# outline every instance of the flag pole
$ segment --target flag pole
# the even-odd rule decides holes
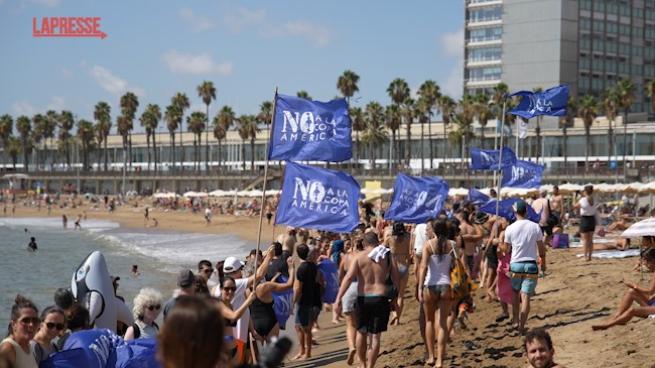
[[[271,132],[273,128],[273,123],[275,119],[276,107],[277,96],[278,92],[278,88],[276,86],[274,96],[273,105],[273,109],[271,119],[268,130],[268,136],[266,140],[265,147],[265,153],[266,157],[264,173],[264,178],[262,186],[262,194],[260,208],[260,215],[258,228],[257,247],[256,249],[254,270],[255,274],[255,282],[256,280],[257,266],[258,257],[260,250],[261,237],[263,221],[264,209],[264,204],[266,200],[266,191],[268,175],[269,159],[269,142],[271,138]],[[256,288],[256,282],[255,283]]]
[[[506,101],[507,101],[506,96],[503,96],[503,104],[501,120],[500,148],[499,157],[499,163],[498,172],[499,170],[497,181],[497,188],[496,217],[499,213],[499,207],[501,195],[502,166],[504,137],[504,129],[503,131],[505,119]]]

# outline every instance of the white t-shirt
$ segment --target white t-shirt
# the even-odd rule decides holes
[[[248,278],[235,279],[236,288],[232,302],[231,302],[233,310],[237,310],[242,306],[246,298],[245,293],[248,283]],[[250,319],[249,308],[245,312],[237,322],[237,325],[234,329],[234,338],[243,342],[248,342],[248,330]],[[218,285],[214,291],[215,297],[220,297],[222,290]]]
[[[579,200],[580,210],[580,215],[583,216],[595,216],[596,214],[597,208],[597,204],[591,205],[588,200],[587,197],[584,197]]]
[[[427,224],[423,223],[424,224],[417,224],[413,232],[414,238],[414,250],[417,255],[421,255],[425,243],[427,239]]]
[[[542,241],[542,233],[539,225],[527,219],[519,220],[508,226],[505,232],[505,237],[504,241],[512,246],[511,263],[529,261],[537,261],[538,257],[538,250],[537,241]]]

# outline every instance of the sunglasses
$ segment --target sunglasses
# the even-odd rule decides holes
[[[213,273],[214,270],[212,269],[206,269],[208,268],[202,270],[202,272],[206,274],[210,274]]]
[[[232,292],[236,291],[236,287],[223,287],[223,290],[228,291],[232,291]]]
[[[58,330],[63,330],[64,328],[64,324],[59,323],[55,323],[49,322],[45,324],[48,329],[52,329],[55,328]]]
[[[19,322],[24,325],[33,324],[33,325],[37,325],[41,322],[39,318],[35,317],[25,317],[27,318],[20,319]]]
[[[159,310],[161,309],[161,305],[157,304],[158,305],[151,305],[146,308],[151,311],[155,310]]]

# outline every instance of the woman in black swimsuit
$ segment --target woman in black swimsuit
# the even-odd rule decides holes
[[[288,257],[287,262],[289,273],[289,279],[284,283],[279,283],[275,280],[280,276],[279,272],[271,281],[261,283],[256,288],[254,293],[255,299],[250,307],[250,312],[252,324],[254,329],[257,334],[257,338],[263,341],[269,342],[271,337],[279,335],[279,327],[273,307],[274,302],[273,297],[273,292],[282,292],[292,288],[295,280],[295,269],[293,257]]]
[[[220,299],[217,300],[216,307],[225,320],[224,339],[227,351],[232,351],[232,357],[236,356],[236,348],[234,339],[233,330],[238,321],[255,299],[254,293],[251,293],[239,309],[234,310],[231,304],[236,290],[236,284],[234,279],[226,275],[221,286],[221,294]]]

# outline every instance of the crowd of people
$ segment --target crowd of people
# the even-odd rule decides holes
[[[547,274],[547,250],[555,235],[565,232],[564,222],[572,218],[570,211],[580,211],[579,230],[586,263],[593,258],[593,233],[604,230],[592,186],[587,186],[583,197],[567,206],[557,190],[550,196],[545,192],[529,201],[516,200],[509,218],[482,213],[474,203],[461,199],[453,201],[434,218],[420,224],[411,225],[383,220],[384,209],[363,205],[360,225],[351,233],[339,234],[289,227],[263,252],[252,250],[244,260],[231,256],[217,262],[202,259],[195,270],[180,270],[174,295],[167,300],[158,290],[143,288],[133,300],[134,324],[117,326],[117,333],[126,339],[158,338],[158,360],[165,368],[239,366],[257,361],[262,346],[272,343],[286,326],[276,305],[281,295],[289,296],[286,317],[292,319],[297,339],[297,349],[291,360],[311,359],[320,313],[332,313],[332,322],[345,321],[345,334],[348,347],[347,364],[374,368],[378,357],[383,333],[401,323],[405,306],[405,292],[413,276],[413,295],[420,304],[419,327],[425,348],[425,364],[436,367],[448,366],[446,351],[457,329],[466,327],[468,315],[476,310],[473,295],[477,288],[483,289],[482,298],[498,306],[497,323],[506,323],[513,336],[524,338],[525,358],[532,368],[555,367],[553,342],[547,331],[529,326],[531,299],[541,278]],[[73,299],[69,290],[57,290],[54,306],[48,307],[39,315],[37,307],[23,296],[18,295],[12,310],[8,336],[0,345],[0,367],[33,367],[53,352],[61,350],[72,332],[94,327],[87,310]],[[621,300],[615,314],[604,323],[592,326],[596,331],[627,323],[632,317],[655,317],[655,279],[654,275],[649,288],[643,288],[625,281],[628,291]],[[641,259],[649,270],[655,271],[655,241],[647,236]],[[336,283],[330,283],[332,277],[325,264],[333,264]],[[540,215],[537,222],[527,219],[531,210]],[[161,311],[164,318],[161,328],[157,322]]]

